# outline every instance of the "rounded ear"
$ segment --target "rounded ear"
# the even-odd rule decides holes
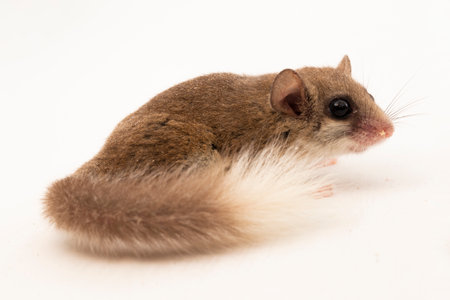
[[[306,108],[306,93],[304,84],[298,73],[291,69],[285,69],[277,75],[272,85],[270,97],[270,103],[272,108],[276,111],[295,117],[299,116]]]
[[[347,75],[351,76],[351,65],[349,57],[346,54],[342,59],[340,63],[339,64],[336,69],[346,74]]]

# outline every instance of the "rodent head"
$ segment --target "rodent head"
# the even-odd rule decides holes
[[[362,85],[352,79],[351,74],[351,66],[349,58],[345,56],[340,63],[337,68],[317,68],[307,67],[296,71],[289,69],[284,70],[277,75],[272,85],[270,103],[273,109],[285,116],[291,127],[297,124],[308,124],[302,139],[307,139],[304,144],[311,145],[311,150],[318,151],[325,155],[334,155],[351,152],[360,152],[365,150],[370,146],[384,140],[393,134],[394,128],[390,119],[375,103],[373,98]]]

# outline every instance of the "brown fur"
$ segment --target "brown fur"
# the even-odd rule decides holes
[[[220,183],[227,168],[222,159],[250,148],[256,153],[277,140],[282,140],[284,147],[295,146],[303,152],[327,156],[353,151],[360,151],[392,134],[392,124],[386,116],[374,103],[365,88],[352,79],[350,61],[345,57],[337,68],[305,68],[258,76],[246,76],[224,73],[202,76],[177,85],[161,93],[119,123],[99,153],[71,176],[56,182],[49,189],[45,201],[47,215],[58,227],[81,235],[93,243],[106,245],[112,241],[121,241],[125,250],[145,243],[152,252],[173,251],[196,251],[238,244],[244,240],[251,240],[236,212],[237,204],[229,207],[229,202],[216,200],[224,198],[228,187]],[[342,96],[350,98],[355,112],[345,120],[334,120],[328,108],[329,100]],[[222,160],[222,167],[208,168]]]
[[[113,176],[71,176],[56,182],[49,191],[46,199],[57,199],[59,201],[48,206],[47,213],[61,228],[82,235],[88,231],[90,242],[94,242],[97,236],[105,246],[118,240],[124,243],[136,246],[139,241],[147,241],[153,252],[197,252],[231,246],[246,238],[240,230],[242,226],[233,211],[220,205],[224,192],[217,181],[221,178],[220,170],[214,174],[210,173],[206,176],[190,176],[186,173],[181,177],[177,172],[158,177],[152,176],[120,179]],[[207,234],[203,233],[207,227]]]

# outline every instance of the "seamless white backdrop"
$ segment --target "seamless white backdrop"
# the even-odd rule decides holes
[[[0,5],[0,131],[1,135],[0,176],[0,298],[5,299],[47,298],[175,299],[450,299],[450,160],[449,89],[450,81],[450,1],[443,1],[221,1],[61,1],[1,0]],[[337,166],[330,169],[341,180],[334,197],[318,200],[317,207],[305,213],[305,229],[292,239],[216,255],[164,260],[109,259],[79,253],[66,245],[63,238],[43,219],[41,200],[48,183],[72,172],[96,153],[117,122],[159,92],[178,82],[206,73],[222,71],[257,74],[310,65],[336,65],[345,53],[352,59],[354,77],[366,85],[381,106],[385,107],[401,89],[399,105],[416,100],[423,100],[408,112],[422,115],[404,119],[388,142],[363,154],[343,157]]]

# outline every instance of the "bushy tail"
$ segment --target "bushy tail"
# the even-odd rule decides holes
[[[298,160],[298,154],[293,151],[283,152],[281,156],[277,147],[270,147],[256,155],[245,152],[233,159],[219,161],[208,167],[151,175],[141,176],[137,173],[123,178],[106,176],[71,176],[55,182],[49,189],[44,200],[46,214],[57,227],[70,232],[80,244],[96,252],[112,254],[129,254],[146,255],[199,252],[208,252],[262,240],[284,231],[295,225],[295,221],[304,204],[316,195],[317,191],[326,184],[316,161],[306,159]]]

